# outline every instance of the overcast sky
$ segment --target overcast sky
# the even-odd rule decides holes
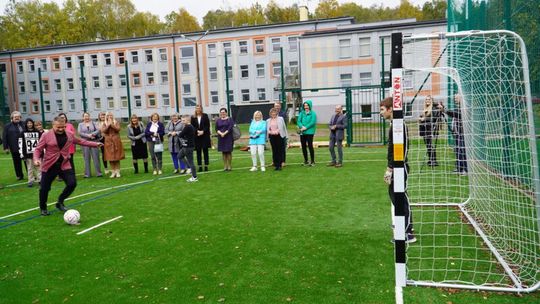
[[[160,20],[164,21],[164,16],[170,13],[171,11],[176,10],[183,6],[202,23],[202,19],[209,10],[222,9],[235,9],[248,7],[257,2],[265,7],[269,0],[184,0],[180,1],[176,0],[132,0],[138,11],[147,11],[160,16]],[[339,3],[355,2],[364,6],[369,6],[382,3],[386,6],[393,7],[397,6],[401,0],[347,0],[338,0]],[[275,0],[280,6],[289,6],[296,3],[302,5],[307,5],[311,13],[313,13],[319,1],[317,0]],[[8,0],[0,0],[0,12],[3,13]],[[409,0],[415,5],[421,5],[428,0]],[[65,0],[42,0],[42,2],[55,2],[61,5]]]

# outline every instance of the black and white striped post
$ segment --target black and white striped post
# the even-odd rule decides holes
[[[406,285],[406,222],[405,215],[406,201],[405,150],[406,145],[405,141],[406,131],[403,118],[403,96],[402,83],[403,79],[402,50],[402,33],[393,33],[391,37],[392,38],[391,57],[391,75],[393,106],[392,128],[393,146],[393,179],[394,195],[395,199],[393,216],[395,248],[395,283],[396,303],[400,304],[403,303],[403,289]]]

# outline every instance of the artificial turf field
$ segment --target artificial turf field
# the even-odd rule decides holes
[[[386,147],[373,148],[345,148],[344,166],[338,169],[324,166],[330,157],[327,148],[316,149],[316,167],[304,167],[300,165],[302,157],[300,149],[288,149],[287,164],[283,171],[249,172],[251,163],[249,152],[233,151],[233,172],[222,172],[221,155],[212,150],[210,172],[202,172],[197,183],[186,183],[187,176],[174,175],[169,153],[164,153],[164,174],[158,177],[148,174],[133,175],[129,157],[122,162],[122,177],[118,179],[100,178],[82,179],[82,155],[78,152],[75,157],[79,185],[65,205],[80,211],[82,218],[80,226],[67,226],[57,211],[48,217],[40,217],[36,209],[8,218],[11,214],[37,207],[38,190],[15,180],[10,155],[0,155],[0,181],[4,186],[0,193],[0,303],[316,303],[394,303],[394,260],[387,188],[382,179],[386,164],[385,159]],[[502,294],[415,287],[406,287],[405,303],[540,303],[540,292],[524,295]],[[55,182],[48,203],[53,203],[63,187],[63,183]],[[118,216],[122,218],[78,236],[81,231]],[[271,152],[266,151],[267,164],[271,162]]]

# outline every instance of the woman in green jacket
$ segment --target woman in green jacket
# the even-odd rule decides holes
[[[306,100],[303,104],[303,109],[300,113],[298,119],[297,124],[300,137],[305,166],[311,166],[315,165],[313,144],[313,139],[316,129],[316,121],[317,123],[316,113],[312,109],[312,100]],[[307,148],[309,148],[311,162],[308,162]]]

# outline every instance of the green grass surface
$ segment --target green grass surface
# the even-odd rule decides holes
[[[80,226],[67,226],[58,211],[47,217],[39,217],[37,209],[0,221],[0,303],[317,303],[392,303],[394,299],[394,249],[390,241],[390,205],[382,176],[385,169],[385,148],[346,148],[344,168],[338,169],[323,166],[329,158],[327,148],[316,149],[317,166],[301,167],[301,150],[289,149],[287,165],[282,172],[249,172],[250,162],[249,153],[236,150],[233,154],[233,172],[222,172],[221,155],[211,151],[211,171],[200,174],[198,183],[192,184],[186,182],[187,177],[169,174],[173,170],[169,154],[164,152],[164,175],[158,178],[149,174],[133,174],[129,158],[122,162],[122,179],[99,178],[78,179],[78,187],[66,204],[80,211],[83,219]],[[540,293],[524,295],[470,292],[408,286],[405,290],[405,303],[540,303]],[[10,156],[3,154],[0,158],[0,182],[5,186],[0,192],[0,217],[24,210],[37,207],[38,187],[27,188],[25,183],[15,182]],[[80,231],[121,215],[121,219],[81,235],[75,235]],[[64,186],[56,181],[50,194],[53,203]],[[76,156],[76,167],[79,174],[83,171],[82,158],[79,152]],[[271,153],[266,151],[267,163],[271,162]]]

